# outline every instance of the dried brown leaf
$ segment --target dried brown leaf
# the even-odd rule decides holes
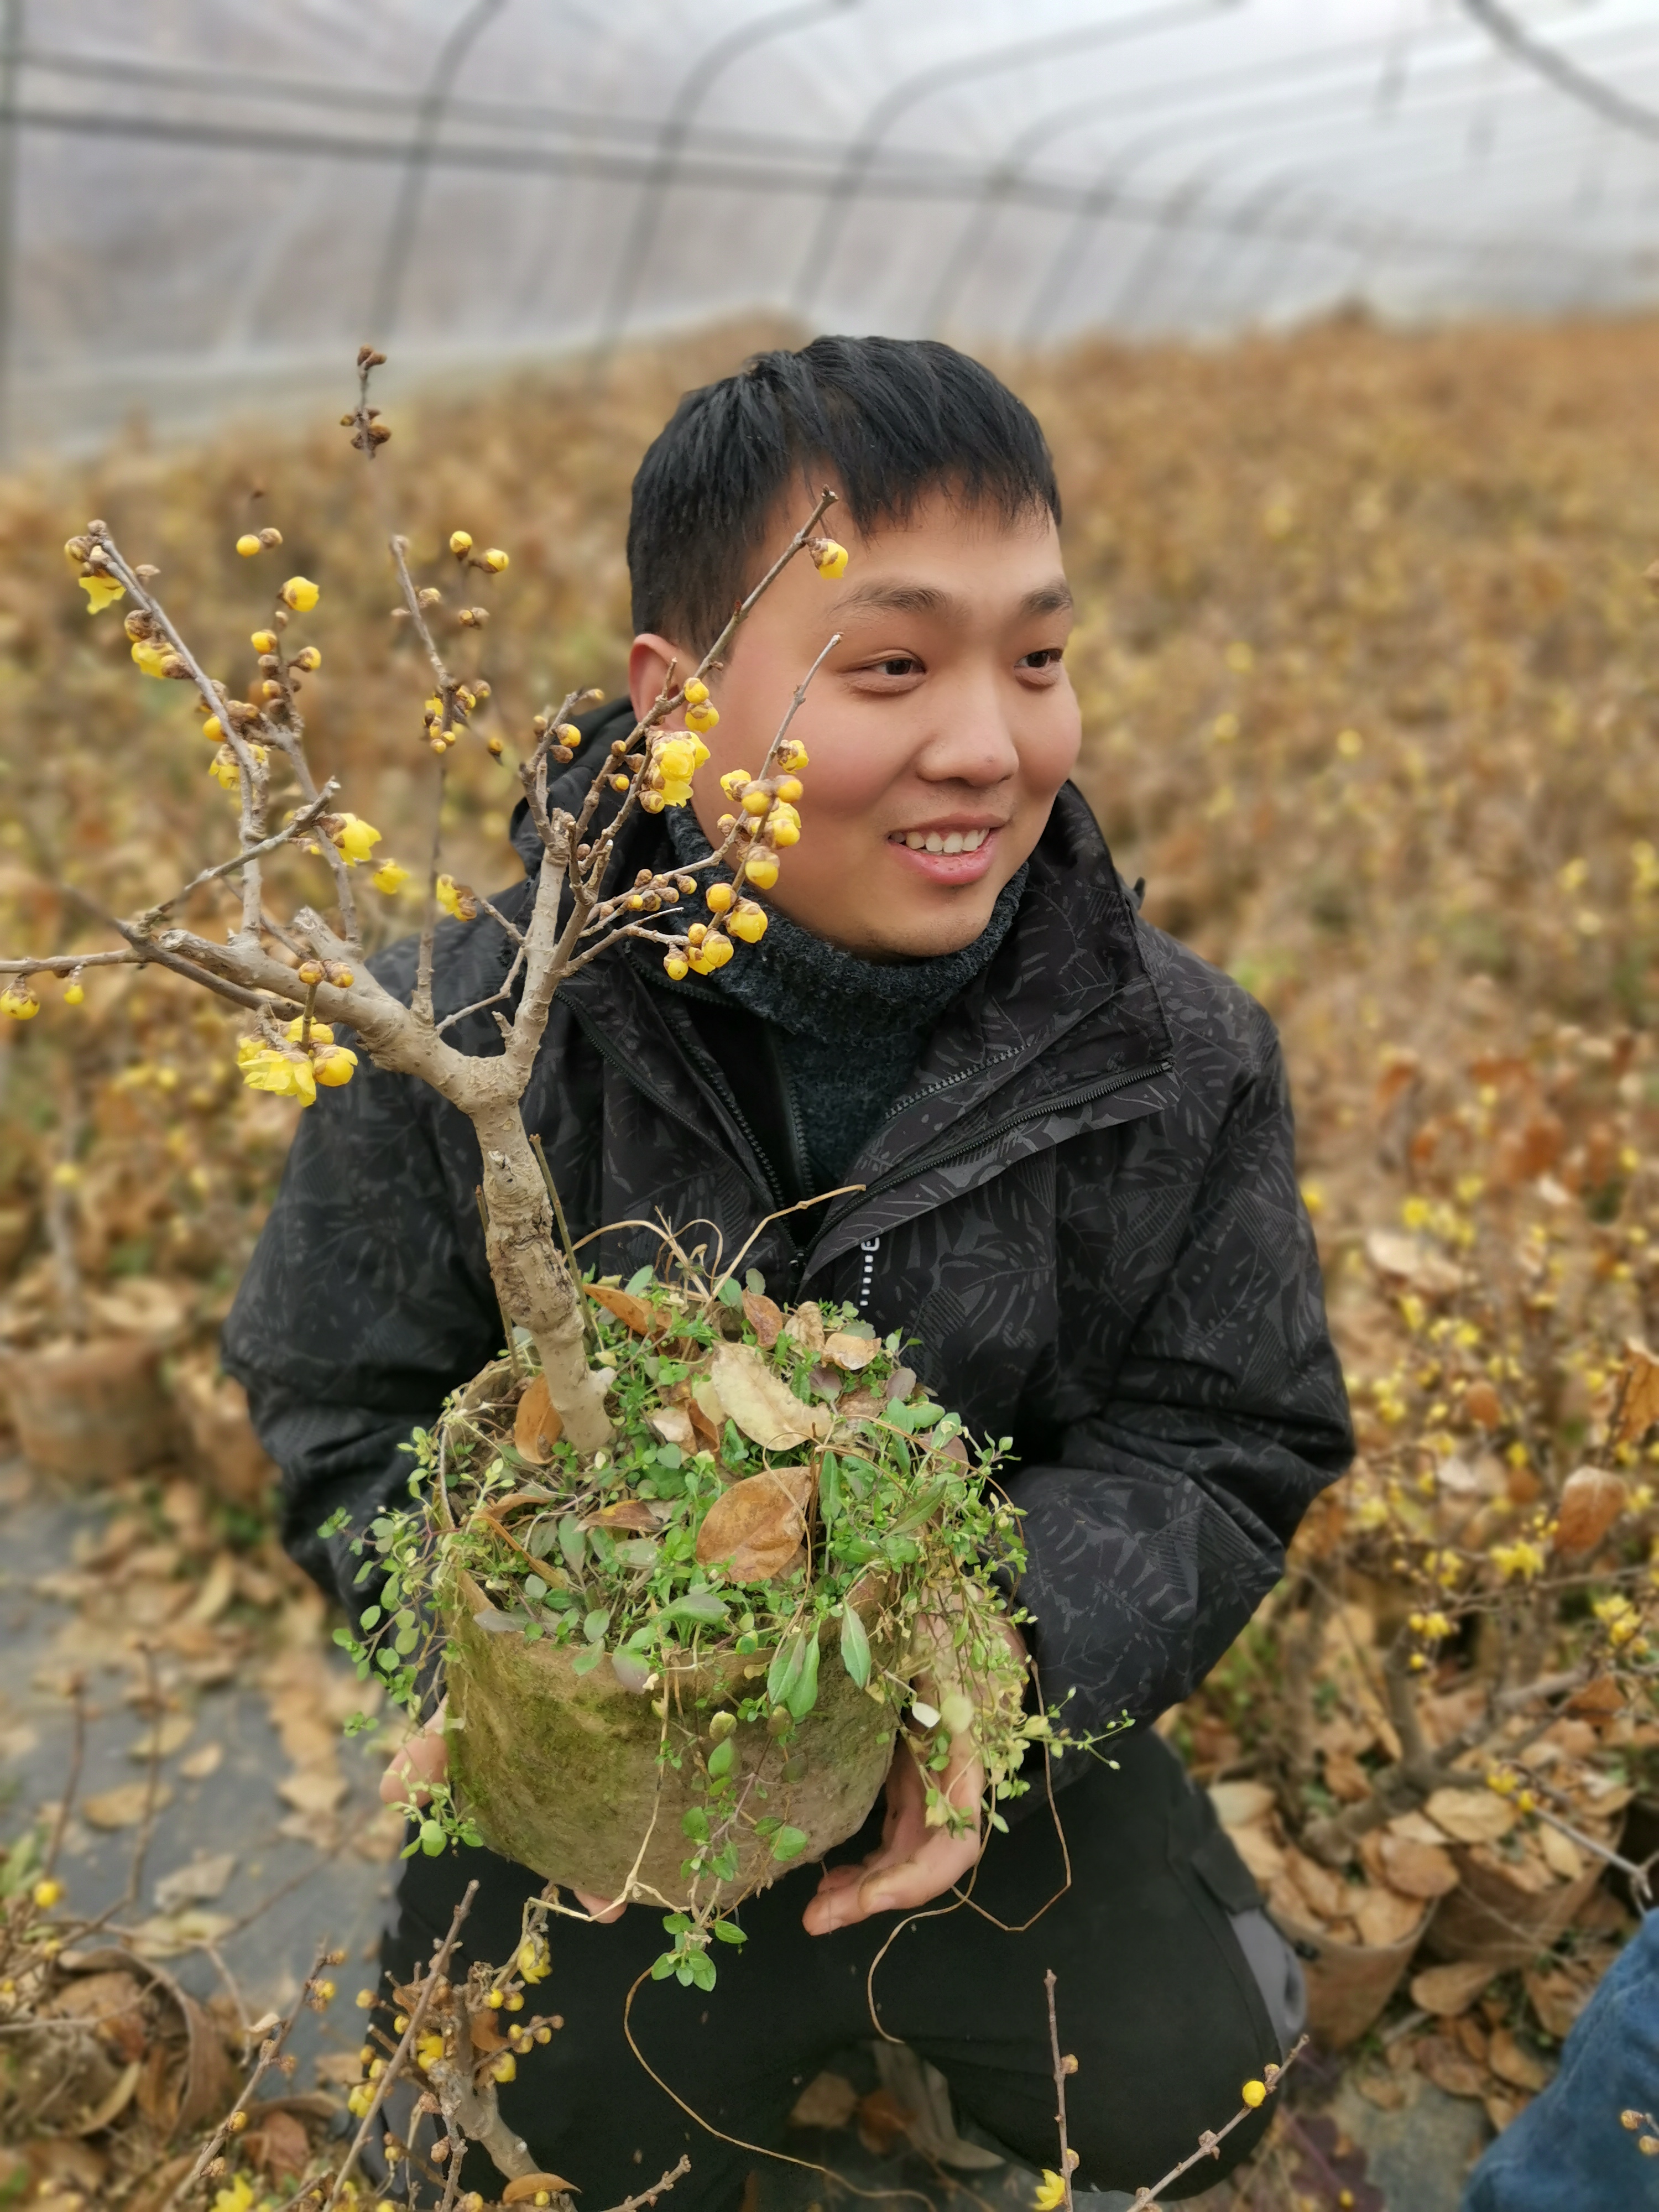
[[[781,1309],[772,1300],[763,1294],[745,1290],[743,1294],[742,1310],[762,1348],[769,1351],[775,1344],[783,1325],[784,1317]]]
[[[589,1284],[585,1286],[588,1296],[623,1322],[633,1334],[642,1336],[650,1335],[657,1324],[658,1314],[646,1300],[615,1287],[602,1284]]]
[[[828,1407],[811,1407],[800,1402],[755,1346],[724,1342],[715,1351],[709,1376],[726,1414],[744,1434],[767,1450],[787,1450],[828,1433],[833,1419]]]
[[[1488,2085],[1485,2069],[1449,2038],[1431,2034],[1421,2039],[1415,2046],[1415,2058],[1419,2071],[1448,2095],[1480,2100],[1486,2094]]]
[[[816,1358],[822,1352],[825,1340],[825,1330],[821,1310],[816,1303],[809,1303],[783,1315],[781,1332],[788,1336],[802,1353]]]
[[[1491,2036],[1486,2054],[1486,2063],[1499,2078],[1512,2087],[1532,2094],[1545,2087],[1550,2077],[1549,2070],[1536,2054],[1522,2044],[1507,2027],[1498,2027]]]
[[[1462,1960],[1425,1968],[1413,1978],[1410,1986],[1411,2001],[1423,2010],[1443,2017],[1454,2017],[1464,2012],[1490,1984],[1499,1969],[1478,1960]]]
[[[1380,1837],[1377,1848],[1378,1872],[1389,1887],[1408,1899],[1428,1900],[1446,1893],[1457,1886],[1459,1876],[1455,1860],[1443,1846],[1419,1842],[1386,1832]]]
[[[871,1363],[881,1348],[877,1340],[838,1331],[825,1338],[822,1358],[844,1371],[858,1372]]]
[[[1629,1503],[1625,1483],[1611,1470],[1584,1465],[1569,1475],[1563,1487],[1553,1540],[1554,1549],[1559,1553],[1574,1554],[1589,1552],[1599,1543]]]
[[[545,1378],[539,1375],[532,1379],[520,1399],[514,1419],[514,1446],[523,1458],[537,1465],[546,1464],[562,1431],[562,1418],[550,1401]]]
[[[1468,1844],[1495,1842],[1510,1833],[1517,1817],[1512,1802],[1490,1790],[1467,1790],[1448,1787],[1433,1792],[1425,1808],[1429,1818],[1452,1840]]]
[[[1390,1948],[1414,1936],[1423,1924],[1425,1907],[1421,1901],[1401,1895],[1389,1888],[1368,1885],[1352,1914],[1364,1943],[1373,1948]]]
[[[1659,1419],[1659,1359],[1643,1344],[1632,1339],[1626,1343],[1611,1430],[1612,1441],[1616,1444],[1638,1444]]]
[[[78,1809],[88,1824],[100,1830],[112,1831],[137,1825],[144,1816],[149,1785],[146,1780],[137,1780],[81,1799]],[[154,1803],[159,1811],[171,1802],[172,1792],[167,1782],[158,1784]]]
[[[733,1582],[750,1583],[769,1580],[785,1571],[799,1553],[805,1532],[805,1510],[811,1493],[813,1477],[808,1468],[775,1469],[736,1482],[710,1507],[697,1537],[696,1557],[701,1565],[723,1565]]]

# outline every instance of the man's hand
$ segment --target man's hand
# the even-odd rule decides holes
[[[927,1781],[901,1732],[886,1784],[886,1808],[881,1846],[860,1864],[827,1869],[802,1921],[808,1933],[817,1936],[854,1924],[878,1912],[912,1911],[951,1890],[976,1863],[983,1847],[981,1804],[985,1786],[985,1771],[970,1734],[951,1737],[948,1765],[933,1779],[949,1805],[971,1816],[972,1826],[954,1836],[947,1827],[927,1826]],[[1027,1657],[1024,1639],[1012,1623],[1002,1622],[1003,1633],[1022,1665]],[[927,1703],[939,1704],[937,1685],[926,1675],[916,1682],[917,1692]],[[948,1638],[941,1640],[941,1656],[949,1651]]]
[[[447,1778],[448,1755],[445,1732],[447,1698],[416,1733],[413,1734],[393,1756],[380,1780],[378,1792],[383,1802],[394,1806],[422,1806],[429,1802],[432,1788]],[[620,1917],[626,1905],[577,1889],[572,1893],[597,1923],[610,1923]]]

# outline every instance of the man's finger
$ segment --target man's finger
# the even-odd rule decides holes
[[[381,1802],[393,1805],[411,1802],[418,1805],[428,1801],[431,1785],[445,1779],[447,1765],[447,1738],[430,1723],[427,1727],[408,1740],[390,1761],[378,1788]]]
[[[614,1902],[600,1896],[577,1889],[572,1893],[596,1922],[601,1924],[611,1924],[619,1918],[626,1909],[626,1901]]]

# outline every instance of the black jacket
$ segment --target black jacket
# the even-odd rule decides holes
[[[1128,1711],[1149,1719],[1185,1695],[1223,1654],[1282,1571],[1284,1547],[1311,1498],[1349,1463],[1352,1441],[1342,1378],[1327,1331],[1316,1249],[1297,1189],[1286,1080],[1272,1022],[1241,988],[1139,917],[1083,798],[1068,785],[1057,799],[1013,927],[995,959],[938,1023],[907,1091],[847,1172],[865,1190],[767,1226],[747,1254],[775,1297],[851,1300],[881,1334],[900,1328],[921,1340],[912,1360],[933,1393],[982,1435],[1012,1437],[1030,1566],[1023,1584],[1046,1696],[1073,1698],[1073,1728]],[[364,1061],[349,1086],[323,1091],[301,1118],[279,1195],[224,1332],[224,1364],[248,1387],[255,1425],[283,1473],[283,1538],[295,1559],[348,1601],[356,1563],[315,1531],[342,1504],[357,1522],[408,1480],[401,1442],[499,1349],[502,1336],[477,1213],[477,1148],[467,1121],[421,1084]],[[660,1256],[655,1219],[733,1255],[764,1216],[802,1194],[804,1169],[769,1025],[620,945],[560,989],[526,1099],[576,1237],[604,1228],[582,1258],[623,1276]],[[485,997],[507,969],[507,940],[489,918],[439,929],[434,991],[439,1014]],[[641,817],[617,859],[619,881],[664,850],[662,823]],[[400,944],[374,963],[391,988],[411,988],[413,944]],[[488,1014],[449,1032],[470,1051],[500,1049]],[[599,732],[555,800],[579,792],[600,748]],[[514,833],[532,873],[540,856],[522,823]],[[527,882],[497,902],[515,915],[531,896]]]

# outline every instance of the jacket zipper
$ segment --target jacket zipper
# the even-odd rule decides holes
[[[605,1036],[587,1020],[579,1009],[573,1008],[578,1024],[603,1060],[623,1074],[627,1080],[660,1110],[705,1142],[708,1133],[671,1099],[644,1080],[639,1073],[613,1048]],[[739,1126],[765,1173],[769,1168],[765,1158],[739,1115]],[[776,1206],[785,1203],[781,1194],[773,1188],[767,1194]]]

